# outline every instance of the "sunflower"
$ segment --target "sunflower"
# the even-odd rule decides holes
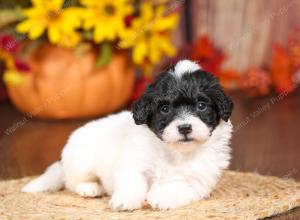
[[[173,14],[164,17],[165,9],[163,6],[159,6],[154,10],[150,3],[146,3],[141,6],[141,11],[140,16],[132,21],[131,28],[121,40],[119,46],[122,48],[133,48],[133,60],[136,64],[143,65],[146,63],[154,64],[161,60],[162,56],[165,54],[171,56],[175,55],[176,51],[172,45],[170,39],[171,30],[176,26],[178,18],[177,15]]]
[[[65,0],[32,0],[33,7],[23,10],[24,15],[28,18],[22,22],[18,24],[16,28],[18,32],[23,33],[28,33],[30,39],[36,39],[42,35],[46,30],[48,35],[49,41],[54,44],[59,44],[61,40],[68,38],[78,39],[77,32],[76,34],[75,29],[81,26],[80,13],[80,9],[73,7],[62,9],[63,4]],[[73,40],[73,44],[68,46],[74,46],[79,42]]]
[[[97,1],[93,0],[80,0],[82,5],[86,6],[86,8],[82,14],[84,21],[84,29],[88,30],[89,29],[94,28],[93,33],[93,38],[96,43],[101,42],[105,40],[114,40],[118,37],[122,36],[125,30],[125,17],[131,14],[134,8],[128,3],[128,0],[101,0]]]

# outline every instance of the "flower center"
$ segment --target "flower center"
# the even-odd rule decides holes
[[[152,36],[152,32],[148,29],[147,28],[144,32],[144,35],[146,39],[148,39]]]
[[[49,11],[47,15],[50,21],[51,20],[57,20],[58,19],[60,15],[60,11],[58,10],[53,10]]]
[[[115,12],[115,7],[113,5],[109,4],[105,5],[104,9],[105,13],[109,15],[113,15]]]

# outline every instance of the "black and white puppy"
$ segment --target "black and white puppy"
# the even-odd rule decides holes
[[[91,122],[73,132],[62,152],[62,159],[49,167],[44,174],[26,185],[21,191],[26,192],[56,191],[64,187],[82,196],[93,197],[100,196],[106,193],[112,196],[109,203],[112,209],[119,210],[131,210],[141,208],[145,199],[153,208],[164,209],[175,208],[206,197],[210,194],[220,177],[222,170],[228,168],[230,157],[230,149],[229,144],[232,131],[232,126],[229,120],[233,106],[231,99],[223,92],[216,78],[212,75],[200,69],[200,65],[188,60],[184,60],[177,63],[173,68],[162,74],[151,84],[143,95],[133,106],[133,112],[126,111],[100,119]]]

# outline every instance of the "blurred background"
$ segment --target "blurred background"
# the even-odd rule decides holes
[[[131,103],[139,97],[155,76],[179,60],[187,58],[195,60],[206,70],[218,77],[222,85],[233,98],[235,107],[232,117],[234,132],[232,141],[233,155],[231,169],[300,180],[300,150],[299,141],[300,119],[300,92],[298,88],[300,81],[300,0],[274,0],[270,1],[250,0],[181,0],[168,1],[164,0],[150,1],[105,0],[101,1],[85,0],[56,0],[8,1],[0,0],[0,133],[0,179],[11,179],[40,173],[51,163],[59,158],[60,152],[71,132],[89,120],[125,109],[130,109]]]
[[[232,117],[234,128],[232,143],[233,155],[231,169],[300,180],[300,150],[299,141],[300,119],[300,92],[298,88],[300,81],[300,0],[275,0],[269,1],[251,0],[158,0],[154,1],[124,0],[31,0],[14,0],[8,1],[0,0],[0,175],[0,180],[39,174],[50,164],[59,158],[61,150],[71,132],[90,120],[126,109],[130,109],[131,103],[138,98],[154,77],[179,60],[188,58],[196,61],[206,70],[218,77],[222,85],[233,98],[235,107]],[[300,210],[290,212],[290,219],[299,219]],[[278,219],[285,219],[289,216],[284,216]]]

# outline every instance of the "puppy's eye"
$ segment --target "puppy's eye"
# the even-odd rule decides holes
[[[169,113],[170,107],[169,109],[169,105],[165,105],[167,104],[163,105],[160,107],[160,112],[164,114],[165,114]]]
[[[198,102],[197,106],[197,110],[202,112],[206,110],[207,108],[207,107],[206,103],[202,102]]]

